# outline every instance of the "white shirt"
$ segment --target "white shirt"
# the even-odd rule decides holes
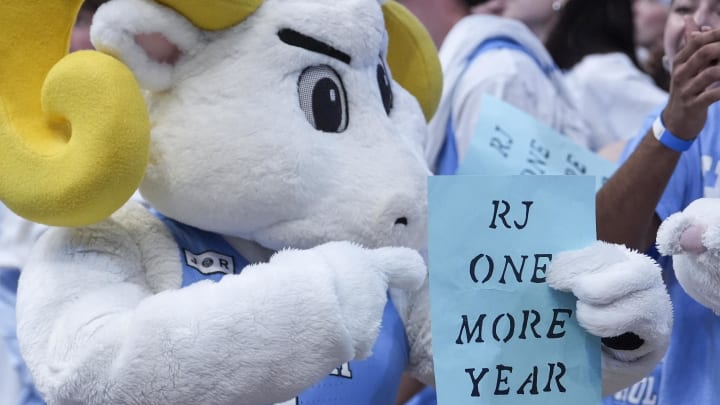
[[[633,137],[639,130],[647,116],[667,100],[667,93],[655,85],[651,78],[636,67],[627,55],[618,52],[615,53],[588,55],[572,69],[566,73],[567,84],[579,111],[589,120],[594,132],[591,142],[591,148],[597,150],[606,145]]]
[[[7,268],[20,269],[25,263],[29,255],[30,250],[34,243],[40,235],[47,227],[23,219],[19,217],[11,211],[4,205],[0,204],[0,268]]]
[[[442,99],[437,112],[430,124],[430,133],[426,146],[426,158],[431,168],[435,168],[437,157],[444,141],[448,117],[452,116],[460,162],[470,143],[481,106],[481,98],[488,93],[521,109],[582,145],[588,145],[592,132],[589,125],[574,108],[572,98],[566,87],[561,72],[557,71],[547,75],[533,58],[523,52],[512,49],[499,49],[489,50],[478,55],[463,73],[468,56],[486,39],[499,36],[511,38],[529,51],[544,65],[553,65],[552,59],[538,38],[524,25],[518,21],[487,15],[473,15],[464,18],[453,27],[443,43],[439,53],[445,81]]]

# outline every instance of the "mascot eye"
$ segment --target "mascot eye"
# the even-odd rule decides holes
[[[377,67],[377,78],[380,91],[384,107],[388,116],[393,107],[393,96],[390,79],[383,61],[381,60]]]
[[[301,74],[298,83],[298,89],[300,105],[308,121],[315,129],[325,132],[341,133],[348,127],[349,118],[346,94],[344,86],[337,72],[327,65],[307,67]]]

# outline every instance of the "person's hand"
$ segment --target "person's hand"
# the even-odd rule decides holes
[[[691,17],[685,17],[685,45],[678,53],[673,60],[669,101],[661,116],[668,131],[680,138],[687,140],[692,140],[697,136],[705,125],[708,107],[720,99],[720,52],[720,29],[712,30],[707,27],[699,28]]]

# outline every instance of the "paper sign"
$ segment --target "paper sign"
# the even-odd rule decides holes
[[[484,96],[482,102],[482,106],[470,145],[458,169],[457,174],[496,175],[593,175],[598,177],[596,189],[600,188],[616,169],[617,165],[576,144],[550,127],[538,121],[530,115],[492,96]]]
[[[595,241],[594,178],[587,176],[435,176],[429,178],[429,263],[433,344],[438,401],[440,405],[485,404],[497,405],[514,404],[599,404],[601,396],[600,339],[588,334],[577,324],[575,296],[553,290],[545,283],[545,273],[554,255],[562,251],[585,247]]]

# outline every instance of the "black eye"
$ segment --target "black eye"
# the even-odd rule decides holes
[[[298,83],[298,92],[300,105],[308,121],[315,129],[325,132],[341,133],[347,128],[349,119],[346,92],[343,84],[337,72],[327,65],[307,67],[301,74]]]
[[[393,96],[390,79],[384,64],[381,60],[377,67],[377,78],[380,91],[384,107],[387,114],[389,114],[393,107]]]

